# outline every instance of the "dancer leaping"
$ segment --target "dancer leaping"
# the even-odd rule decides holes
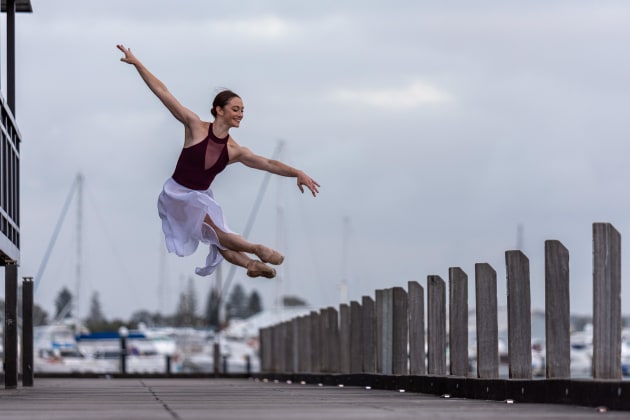
[[[277,265],[282,263],[284,258],[280,253],[261,244],[254,244],[229,229],[220,206],[215,200],[210,186],[216,175],[225,169],[228,164],[239,162],[249,167],[266,171],[278,175],[297,178],[297,187],[304,193],[304,186],[316,197],[319,184],[305,173],[276,160],[272,160],[255,154],[235,141],[229,133],[230,128],[238,128],[243,117],[244,108],[242,99],[234,92],[226,89],[215,96],[210,113],[215,117],[213,122],[202,121],[196,114],[184,106],[172,95],[164,84],[157,78],[124,45],[116,45],[124,54],[120,61],[133,65],[150,89],[185,128],[184,143],[172,177],[167,180],[158,199],[158,210],[168,250],[180,256],[189,256],[197,249],[199,242],[209,244],[210,250],[205,266],[195,270],[198,275],[210,275],[224,258],[233,264],[246,268],[248,276],[273,278],[277,272],[266,263]],[[251,259],[247,254],[257,255],[258,259]]]

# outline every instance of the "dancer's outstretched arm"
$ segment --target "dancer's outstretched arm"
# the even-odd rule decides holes
[[[295,168],[289,166],[282,162],[257,155],[247,148],[239,146],[230,136],[229,147],[230,163],[239,162],[249,167],[269,172],[275,174],[288,177],[293,177],[297,178],[297,185],[301,192],[305,192],[303,186],[306,186],[311,192],[314,197],[319,193],[318,188],[320,185],[304,172]]]
[[[154,93],[173,115],[178,120],[188,127],[193,127],[201,123],[200,118],[193,112],[181,104],[171,93],[167,88],[166,85],[150,72],[131,51],[131,49],[125,47],[121,43],[116,47],[125,54],[120,60],[123,62],[133,65],[149,88]]]

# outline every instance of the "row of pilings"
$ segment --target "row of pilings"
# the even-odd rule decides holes
[[[418,282],[410,281],[407,286],[376,290],[374,296],[363,296],[361,300],[342,304],[338,308],[328,307],[260,330],[261,375],[312,375],[325,377],[344,375],[373,379],[375,374],[390,377],[450,377],[454,379],[499,380],[499,350],[497,298],[497,273],[488,263],[479,263],[475,265],[474,282],[476,325],[476,372],[470,372],[468,348],[468,275],[459,267],[449,267],[448,294],[445,281],[438,275],[428,275],[425,306],[425,290]],[[610,223],[593,223],[593,333],[592,380],[621,380],[621,235]],[[545,244],[545,276],[546,380],[571,380],[570,341],[569,252],[558,240],[547,240]],[[507,288],[508,358],[509,381],[532,381],[532,353],[530,279],[529,260],[520,250],[505,251]],[[628,384],[619,382],[618,399]]]

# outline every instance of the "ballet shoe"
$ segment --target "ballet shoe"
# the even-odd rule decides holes
[[[262,262],[269,263],[275,265],[281,265],[284,259],[284,256],[278,252],[272,249],[266,247],[261,244],[258,248],[258,252],[255,252]]]
[[[247,275],[252,278],[257,277],[274,278],[276,275],[276,271],[262,262],[257,260],[251,260],[247,265]]]

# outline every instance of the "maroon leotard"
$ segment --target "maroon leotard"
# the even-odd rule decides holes
[[[228,150],[227,146],[229,135],[222,139],[215,136],[212,131],[212,123],[210,125],[207,137],[199,143],[192,146],[183,148],[178,160],[175,170],[172,177],[177,183],[193,190],[207,190],[218,173],[224,170],[229,161]]]

